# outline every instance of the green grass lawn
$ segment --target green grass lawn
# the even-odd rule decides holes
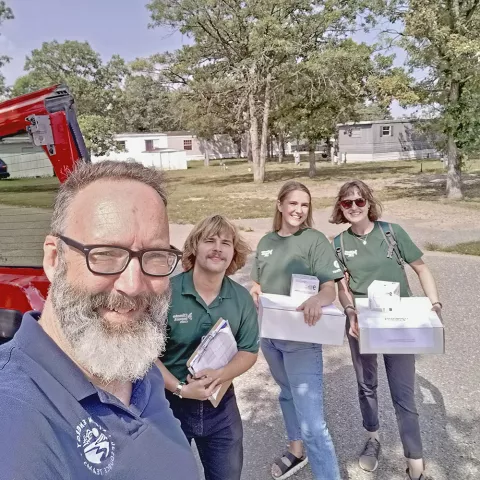
[[[383,162],[355,163],[335,166],[327,162],[317,162],[317,176],[311,180],[308,176],[308,164],[305,157],[303,163],[296,167],[290,159],[282,164],[272,161],[266,163],[266,181],[262,184],[253,183],[252,165],[243,160],[226,160],[226,169],[220,166],[218,160],[212,161],[210,167],[204,167],[202,161],[190,161],[188,170],[166,171],[169,197],[169,216],[172,222],[181,223],[195,223],[200,217],[216,212],[227,214],[231,219],[271,217],[276,196],[282,184],[289,179],[296,179],[306,184],[311,190],[315,208],[330,206],[340,185],[350,179],[359,178],[367,182],[375,182],[376,192],[383,201],[407,198],[423,201],[437,201],[444,196],[444,184],[427,182],[429,175],[445,173],[442,163],[438,160],[422,161]],[[47,208],[51,208],[58,183],[57,178],[39,178],[35,179],[9,179],[0,181],[0,204]],[[478,182],[465,185],[466,201],[456,203],[466,207],[478,208],[480,204],[480,186]],[[467,173],[480,174],[480,161],[469,162]]]
[[[11,179],[0,180],[0,204],[19,206],[47,208],[52,208],[54,197],[59,185],[59,180],[55,177],[43,177],[39,178]]]
[[[471,242],[461,243],[454,245],[448,246],[444,246],[433,243],[426,244],[426,249],[432,251],[438,251],[452,253],[456,253],[468,255],[473,255],[480,256],[480,241],[475,241]]]

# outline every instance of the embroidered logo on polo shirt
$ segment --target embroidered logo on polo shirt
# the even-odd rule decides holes
[[[269,250],[261,251],[261,255],[265,257],[269,257],[270,256],[273,254],[273,249]]]
[[[182,324],[187,323],[192,320],[192,313],[182,313],[184,314],[179,314],[173,315],[173,318],[174,322],[178,322]]]
[[[81,421],[76,428],[76,436],[77,446],[84,461],[85,467],[94,474],[99,476],[103,476],[109,473],[113,469],[115,458],[115,444],[107,430],[90,417]]]

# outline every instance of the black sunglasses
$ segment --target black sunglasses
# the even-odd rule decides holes
[[[112,245],[85,245],[72,239],[62,235],[57,235],[63,242],[84,254],[88,268],[92,273],[100,275],[116,275],[122,273],[126,269],[132,258],[138,258],[140,263],[141,269],[145,275],[157,277],[165,277],[172,274],[182,256],[181,251],[172,246],[168,249],[146,249],[134,251],[124,247],[120,247]]]
[[[350,200],[344,200],[340,201],[340,204],[343,208],[348,209],[352,207],[354,202],[358,207],[364,207],[366,204],[366,200],[363,198],[356,198],[358,199]]]

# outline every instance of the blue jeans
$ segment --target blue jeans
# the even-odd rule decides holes
[[[269,339],[262,338],[261,347],[273,377],[280,388],[279,400],[283,415],[289,441],[303,440],[312,470],[316,480],[340,480],[339,468],[332,440],[324,419],[323,398],[323,369],[322,346],[318,344]]]
[[[190,399],[181,399],[166,390],[166,396],[175,417],[180,420],[182,429],[190,443],[194,439],[203,467],[206,480],[240,480],[243,463],[243,427],[233,387],[231,387],[225,394],[218,407],[214,408],[210,402]]]

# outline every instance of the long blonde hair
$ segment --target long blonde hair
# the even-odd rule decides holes
[[[250,247],[240,234],[236,226],[228,219],[221,215],[211,215],[199,222],[192,230],[185,241],[182,259],[182,265],[185,271],[189,271],[194,267],[198,245],[202,240],[222,234],[231,234],[233,243],[234,253],[232,260],[226,271],[225,275],[229,276],[234,274],[246,264],[247,258],[251,251]]]
[[[306,220],[304,222],[300,228],[311,228],[313,225],[313,218],[312,213],[313,209],[312,204],[311,194],[308,188],[303,184],[297,181],[293,180],[288,180],[282,187],[279,192],[277,197],[277,201],[275,205],[275,211],[273,221],[273,231],[275,232],[280,230],[282,225],[282,214],[278,208],[278,203],[282,203],[291,192],[296,191],[302,191],[308,194],[309,200],[309,208]]]

